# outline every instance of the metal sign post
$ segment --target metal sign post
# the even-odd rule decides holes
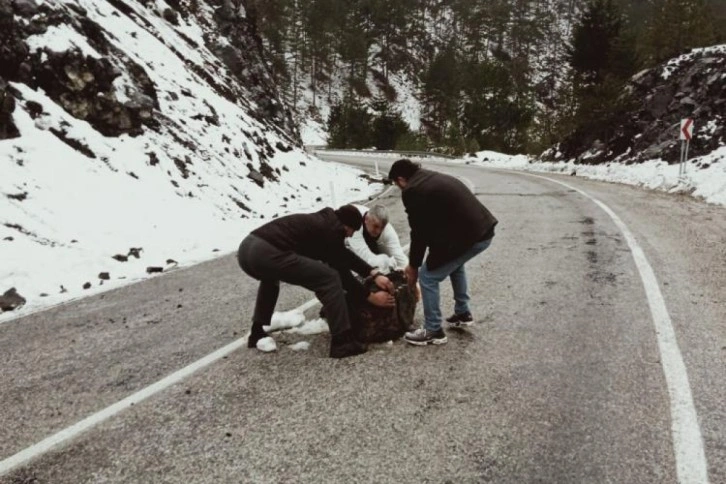
[[[679,177],[685,177],[687,170],[687,165],[688,153],[690,141],[693,135],[694,120],[691,118],[686,118],[681,121],[679,135],[681,142],[681,153],[679,165]]]

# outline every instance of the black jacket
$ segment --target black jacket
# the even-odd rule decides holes
[[[452,176],[420,168],[409,180],[402,192],[402,199],[409,219],[411,244],[409,256],[409,264],[414,267],[421,267],[427,246],[430,252],[426,261],[428,269],[435,269],[461,255],[477,242],[494,237],[494,228],[498,221],[464,184]]]
[[[339,271],[354,271],[365,278],[374,269],[344,246],[345,229],[332,208],[325,208],[317,212],[313,213],[287,215],[274,220],[256,229],[252,233],[283,251],[291,251],[303,256],[324,262]]]

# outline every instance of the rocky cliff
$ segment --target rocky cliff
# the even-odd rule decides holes
[[[623,95],[632,110],[621,117],[612,121],[608,134],[600,132],[576,133],[543,154],[545,160],[574,160],[579,163],[596,164],[612,161],[632,163],[653,159],[661,159],[670,163],[678,163],[680,155],[679,127],[681,119],[693,117],[695,124],[694,136],[690,144],[689,158],[706,155],[726,143],[726,44],[692,51],[633,77]]]
[[[143,51],[129,55],[109,25],[133,24],[141,29],[141,36],[151,36],[161,41],[173,55],[208,86],[231,102],[241,106],[262,124],[275,128],[296,142],[298,136],[290,112],[280,100],[262,55],[260,38],[254,33],[254,26],[247,18],[241,0],[171,0],[166,3],[146,0],[109,0],[105,2],[78,1],[74,2],[22,0],[0,0],[0,139],[19,135],[11,117],[20,94],[7,83],[17,82],[42,91],[74,117],[88,122],[98,131],[106,136],[137,135],[145,128],[161,131],[165,114],[159,103],[159,86],[149,78],[148,65],[136,58],[145,56]],[[42,39],[62,31],[64,40],[48,45]],[[180,89],[167,93],[172,99],[196,94]],[[210,123],[219,122],[213,112],[199,112]],[[136,33],[140,47],[144,40]]]

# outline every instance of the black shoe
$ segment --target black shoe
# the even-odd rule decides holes
[[[250,348],[256,348],[256,345],[259,340],[268,336],[266,332],[261,328],[256,328],[254,325],[248,338],[247,347]]]
[[[330,357],[335,358],[343,358],[364,353],[367,351],[367,347],[356,339],[352,330],[348,330],[340,334],[333,336],[331,340],[330,353]]]
[[[464,312],[466,313],[455,314],[446,319],[450,326],[451,327],[455,328],[469,326],[473,325],[473,318],[471,312]]]
[[[365,345],[357,341],[351,341],[349,342],[335,345],[331,343],[330,352],[330,358],[342,358],[354,356],[365,353],[367,349]]]

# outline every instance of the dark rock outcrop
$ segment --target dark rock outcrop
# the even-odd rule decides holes
[[[254,103],[251,107],[253,115],[261,122],[279,127],[293,139],[299,141],[299,135],[290,110],[281,100],[278,93],[280,88],[276,85],[263,53],[262,40],[256,31],[256,20],[245,0],[222,0],[208,2],[218,5],[214,18],[221,34],[229,39],[230,43],[209,42],[208,46],[225,64],[232,74],[246,86],[249,91],[248,95]]]
[[[107,136],[132,135],[141,134],[143,125],[156,126],[152,112],[158,108],[155,89],[144,70],[113,47],[106,38],[102,28],[86,16],[85,12],[77,8],[57,9],[45,4],[38,6],[31,0],[0,0],[0,81],[22,82],[33,88],[40,88],[52,99],[74,117],[87,121],[101,133]],[[61,52],[55,52],[45,48],[32,52],[26,41],[29,36],[44,33],[50,27],[59,25],[71,26],[85,37],[91,47],[104,56],[98,58],[85,54],[76,48]],[[117,97],[113,81],[121,75],[120,68],[111,61],[117,61],[133,80],[136,90],[128,93],[129,100],[121,102]],[[0,114],[0,124],[7,126],[7,121],[3,123],[4,114]],[[20,21],[16,19],[31,16],[32,20]]]
[[[105,136],[138,135],[146,128],[157,129],[164,118],[159,106],[156,88],[145,70],[111,42],[111,34],[89,17],[88,12],[73,3],[37,3],[33,0],[0,0],[0,139],[19,136],[12,118],[17,100],[8,88],[7,82],[21,82],[34,89],[40,88],[55,102],[76,118],[86,121]],[[263,54],[261,40],[255,31],[254,21],[247,18],[245,6],[241,0],[206,0],[215,13],[211,16],[208,9],[199,7],[199,2],[174,0],[167,2],[171,8],[156,12],[153,2],[141,2],[151,15],[156,14],[174,28],[189,18],[209,32],[204,36],[206,47],[219,58],[202,67],[185,58],[175,45],[165,44],[193,72],[230,101],[243,106],[259,121],[282,134],[292,142],[299,143],[299,137],[290,110],[281,100]],[[47,48],[34,49],[26,40],[31,36],[41,34],[56,26],[71,28],[80,34],[98,55],[73,47],[61,53]],[[108,0],[118,11],[153,34],[156,28],[127,0]],[[175,28],[176,33],[192,49],[199,48],[199,44]],[[220,123],[215,112],[205,118],[212,124]],[[124,74],[123,87],[114,86],[114,81]]]
[[[0,140],[18,137],[20,134],[13,120],[12,115],[15,109],[15,99],[9,89],[9,85],[0,78]]]
[[[694,118],[695,124],[694,136],[690,143],[689,158],[705,155],[726,143],[726,46],[712,48],[700,49],[638,74],[632,78],[623,96],[632,109],[619,118],[612,120],[606,132],[577,132],[543,154],[544,160],[574,160],[579,163],[594,164],[615,161],[634,163],[656,158],[660,158],[670,163],[678,163],[680,156],[679,128],[681,119]]]
[[[26,303],[26,299],[17,293],[17,289],[13,287],[5,292],[0,298],[0,312],[12,311],[22,306]]]

